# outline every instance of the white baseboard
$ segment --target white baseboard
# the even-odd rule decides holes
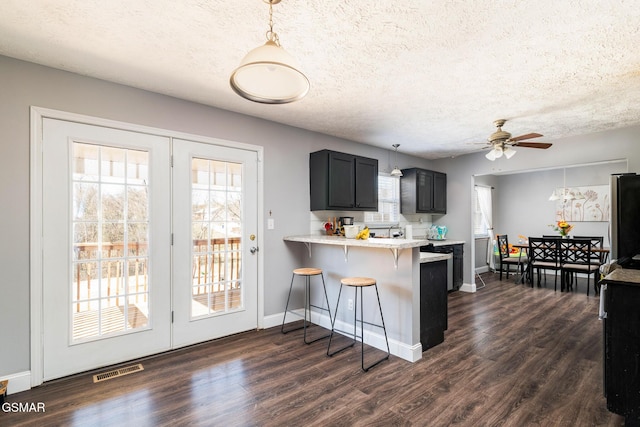
[[[487,272],[491,271],[490,270],[488,265],[486,265],[484,266],[475,268],[475,271],[479,274]]]
[[[459,291],[473,293],[475,293],[477,289],[475,284],[473,284],[463,283],[459,289]]]
[[[391,354],[413,363],[422,358],[422,347],[421,343],[412,346],[389,338],[389,349]],[[386,352],[386,343],[384,338],[384,334],[365,330],[365,343]],[[315,324],[319,325],[327,329],[331,329],[331,321],[328,316],[314,311],[311,315],[311,321]],[[266,316],[263,323],[266,328],[274,327],[282,325],[284,313],[279,313],[274,315]],[[301,319],[304,314],[304,309],[298,309],[293,311],[301,316],[299,317],[291,314],[287,315],[287,324]],[[352,329],[354,325],[339,321],[335,325],[336,329],[347,330]]]
[[[7,395],[8,395],[28,390],[31,388],[31,375],[30,371],[25,371],[19,373],[13,374],[8,376],[0,377],[0,380],[9,380],[7,391]]]

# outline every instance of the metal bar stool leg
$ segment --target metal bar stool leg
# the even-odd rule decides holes
[[[331,351],[331,345],[334,333],[336,331],[335,327],[335,323],[337,316],[342,289],[342,285],[341,284],[339,291],[338,299],[336,305],[336,309],[334,313],[334,317],[332,323],[331,331],[329,337],[329,342],[327,348],[327,356],[331,357],[332,356],[346,349],[354,346],[356,342],[355,335],[355,328],[354,331],[354,337],[353,341],[349,344],[332,352]]]
[[[304,340],[305,344],[311,344],[317,341],[330,337],[330,334],[324,335],[316,338],[310,341],[307,340],[307,325],[306,314],[308,309],[309,315],[309,324],[312,325],[311,318],[311,307],[315,307],[324,310],[326,310],[322,307],[317,306],[311,304],[310,295],[310,276],[306,276],[306,287],[305,291],[306,297],[305,318],[304,329]],[[323,275],[321,275],[323,284],[324,294],[326,299],[327,305],[327,310],[329,314],[329,318],[331,319],[331,313],[329,308],[328,299],[325,286],[324,281]]]
[[[283,318],[283,322],[281,326],[281,333],[286,334],[293,331],[301,329],[305,326],[304,325],[300,327],[295,328],[285,331],[284,326],[286,322],[286,316],[288,311],[289,313],[289,308],[288,310],[294,280],[296,275],[297,274],[293,273],[291,281],[290,288],[288,296],[284,314]]]
[[[366,372],[373,367],[384,361],[389,359],[390,355],[390,349],[387,336],[385,323],[384,320],[381,305],[378,289],[377,282],[374,286],[379,307],[382,325],[382,328],[384,332],[387,349],[387,355],[384,357],[365,368],[364,365],[364,343],[362,347],[361,363],[362,369]],[[361,316],[362,316],[362,302],[363,298],[361,294]],[[362,318],[361,319],[361,328],[362,326]],[[361,293],[362,295],[362,287],[361,289]]]

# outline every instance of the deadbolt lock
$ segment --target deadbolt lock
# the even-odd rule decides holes
[[[249,237],[251,241],[254,241],[256,237],[254,234],[251,234]]]

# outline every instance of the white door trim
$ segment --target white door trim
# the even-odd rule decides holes
[[[263,147],[255,145],[208,137],[129,123],[34,106],[30,106],[30,337],[31,349],[30,356],[31,388],[43,383],[43,300],[43,261],[43,239],[42,232],[43,216],[42,147],[43,136],[42,123],[44,118],[48,118],[150,134],[172,138],[185,139],[203,143],[248,150],[256,152],[258,159],[258,203],[258,235],[264,245],[264,186]],[[258,309],[257,317],[259,330],[264,327],[264,258],[263,251],[258,251]]]

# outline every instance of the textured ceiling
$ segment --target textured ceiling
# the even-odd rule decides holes
[[[285,49],[298,59],[312,86],[305,99],[288,105],[260,105],[238,97],[229,87],[229,76],[249,50],[264,43],[268,20],[268,5],[261,0],[0,0],[0,54],[299,127],[390,149],[393,143],[401,144],[399,151],[431,159],[452,156],[480,150],[493,128],[494,119],[510,119],[503,128],[515,136],[533,131],[546,135],[541,141],[640,124],[640,1],[476,0],[455,1],[285,0],[274,6],[274,27]]]

